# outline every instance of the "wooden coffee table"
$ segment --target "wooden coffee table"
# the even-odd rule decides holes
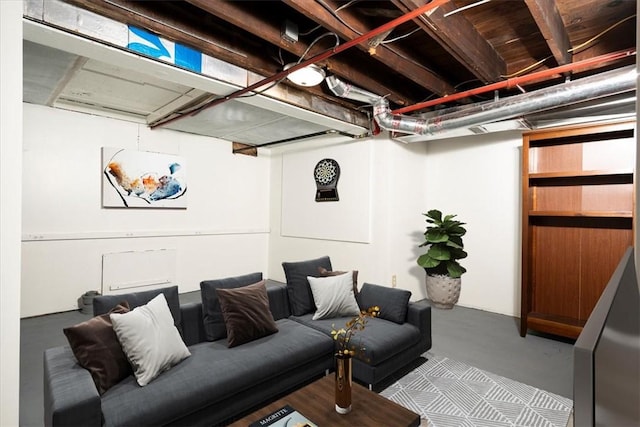
[[[328,375],[280,399],[233,423],[230,427],[246,427],[251,423],[259,420],[286,405],[291,406],[319,427],[345,426],[349,427],[384,426],[408,426],[412,427],[421,425],[419,415],[381,396],[354,382],[352,392],[352,411],[344,416],[335,412],[334,388],[335,380],[334,375]]]

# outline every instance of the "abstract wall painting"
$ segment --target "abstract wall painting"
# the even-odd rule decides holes
[[[102,166],[103,172],[102,201],[103,207],[146,208],[172,208],[185,209],[187,205],[186,191],[187,187],[185,159],[180,156],[167,154],[126,149],[102,147]]]

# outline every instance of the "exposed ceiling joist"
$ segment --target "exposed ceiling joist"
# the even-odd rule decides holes
[[[403,76],[431,92],[441,95],[454,92],[454,88],[431,70],[424,66],[409,59],[406,54],[401,54],[396,48],[392,49],[379,45],[371,52],[368,43],[364,42],[357,47],[362,51],[370,53],[372,58],[393,69],[403,68]],[[351,40],[371,30],[367,25],[348,9],[340,12],[350,22],[349,26],[345,25],[324,7],[320,3],[307,0],[283,0],[286,4],[329,30],[339,35],[342,39]],[[333,10],[339,8],[334,3],[324,2],[333,6]]]
[[[505,62],[495,49],[484,39],[462,14],[445,15],[456,10],[456,6],[450,2],[415,20],[425,33],[430,36],[480,80],[486,83],[498,81],[506,72],[506,66]],[[419,6],[419,0],[391,0],[401,10],[412,10]]]
[[[240,28],[245,28],[255,36],[260,38],[299,58],[307,51],[309,45],[303,41],[292,42],[281,36],[284,19],[277,22],[268,21],[243,7],[239,2],[219,2],[213,3],[207,0],[186,0],[191,4]],[[400,105],[408,105],[418,101],[414,98],[400,97],[389,87],[382,84],[363,69],[355,68],[350,64],[337,56],[322,62],[330,71],[350,81],[357,81],[366,86],[376,93],[389,94],[392,101]],[[322,51],[321,47],[312,47],[307,54],[307,57],[311,57]]]
[[[571,62],[572,57],[570,40],[561,16],[557,8],[555,0],[524,0],[544,37],[558,65],[563,65]]]
[[[368,102],[336,97],[324,82],[314,87],[296,86],[285,78],[284,65],[301,60],[298,69],[315,61],[329,76],[335,75],[350,85],[387,98],[393,112],[440,114],[436,110],[506,97],[560,84],[564,79],[558,72],[537,74],[558,65],[567,67],[614,52],[628,52],[628,56],[609,61],[589,62],[590,67],[566,68],[577,79],[635,63],[636,0],[393,0],[386,2],[375,0],[302,0],[184,1],[84,0],[24,0],[26,21],[47,24],[80,37],[106,43],[110,47],[97,56],[84,45],[75,50],[58,39],[52,44],[40,37],[26,40],[106,63],[122,63],[127,69],[182,84],[185,88],[172,94],[162,85],[146,85],[130,94],[125,76],[114,70],[112,89],[120,88],[116,100],[105,86],[85,80],[91,74],[99,81],[107,77],[85,70],[77,76],[67,73],[74,59],[59,53],[44,53],[65,61],[38,61],[38,49],[31,45],[27,56],[32,65],[43,63],[53,71],[25,70],[25,97],[36,103],[76,103],[89,109],[94,101],[106,103],[99,112],[118,110],[154,127],[164,122],[172,129],[212,136],[253,145],[336,129],[360,136],[370,126],[371,109]],[[202,69],[183,67],[172,49],[179,44],[201,60]],[[162,38],[163,55],[158,56],[129,46]],[[69,26],[59,25],[42,17],[54,11],[72,21]],[[204,105],[212,100],[216,107],[191,117],[192,107]],[[173,63],[174,70],[163,69],[157,77],[152,62]],[[109,25],[89,25],[107,19]],[[240,91],[237,101],[225,102]],[[139,33],[127,24],[149,31]],[[527,76],[515,86],[512,79]],[[283,38],[283,23],[290,23]],[[147,104],[139,102],[143,91]],[[127,58],[116,59],[116,51]],[[168,122],[182,116],[185,120]],[[119,37],[108,36],[115,30]],[[59,79],[66,74],[69,81]],[[485,91],[497,84],[492,92]]]

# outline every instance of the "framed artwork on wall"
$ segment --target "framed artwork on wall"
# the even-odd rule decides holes
[[[110,208],[172,208],[185,209],[187,205],[186,191],[187,187],[186,163],[184,158],[176,155],[108,147],[102,147],[102,170],[103,174],[102,197],[102,206]]]

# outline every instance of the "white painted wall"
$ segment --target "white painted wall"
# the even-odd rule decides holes
[[[14,1],[0,1],[0,86],[0,270],[0,334],[2,341],[0,348],[0,426],[17,426],[19,422],[20,320],[20,272],[21,186],[20,180],[22,157],[22,23],[22,2]]]
[[[180,292],[198,290],[200,280],[258,271],[266,273],[269,225],[269,157],[254,157],[232,154],[230,142],[168,130],[149,130],[145,125],[102,117],[24,104],[23,220],[21,317],[77,309],[77,298],[88,290],[101,290],[102,253],[175,248],[177,255],[177,282]],[[165,209],[101,209],[101,146],[111,146],[177,154],[184,157],[188,166],[188,206],[187,210]]]
[[[514,132],[460,138],[405,145],[381,136],[374,140],[349,142],[360,145],[362,151],[371,149],[372,238],[370,244],[286,237],[281,234],[278,220],[281,216],[282,161],[293,154],[274,151],[271,173],[272,193],[269,264],[270,278],[284,280],[281,262],[307,259],[329,254],[335,269],[359,269],[359,283],[367,282],[390,286],[393,274],[397,276],[397,286],[412,291],[412,300],[425,299],[424,270],[416,264],[426,224],[422,213],[434,208],[454,214],[469,225],[464,244],[470,255],[463,263],[469,272],[464,275],[460,305],[511,315],[518,315],[520,304],[520,191],[521,133]],[[332,146],[324,148],[308,148],[319,158],[328,157],[340,147]],[[306,174],[301,173],[300,179],[306,179]]]
[[[358,156],[358,151],[370,156],[369,165],[363,170],[343,170],[342,173],[359,174],[370,172],[369,188],[363,188],[362,191],[370,191],[371,197],[370,208],[371,236],[370,243],[357,243],[346,241],[316,239],[283,236],[281,232],[282,172],[283,160],[290,160],[300,154],[284,150],[272,152],[271,181],[272,198],[271,211],[271,235],[269,247],[269,272],[272,279],[285,281],[281,263],[285,261],[299,261],[326,255],[330,255],[334,269],[357,269],[359,273],[359,284],[367,282],[391,287],[392,275],[397,276],[397,287],[411,290],[413,300],[424,299],[424,273],[415,263],[422,225],[421,213],[424,209],[425,192],[425,147],[419,144],[407,145],[391,141],[382,135],[375,139],[355,140],[341,139],[342,143],[319,147],[308,146],[299,149],[315,155],[319,160],[325,157],[339,156],[342,151],[348,151],[353,156]],[[310,171],[300,171],[300,176],[289,178],[304,180],[312,176]],[[345,221],[354,221],[358,218],[346,218]],[[310,197],[307,193],[298,197]]]
[[[439,140],[427,143],[426,164],[427,173],[426,186],[427,190],[426,201],[429,208],[436,208],[447,214],[458,214],[458,219],[466,223],[467,233],[464,239],[465,249],[470,255],[460,263],[467,268],[467,273],[462,276],[462,289],[459,305],[519,317],[520,304],[521,262],[521,160],[522,135],[518,132],[508,132]]]

